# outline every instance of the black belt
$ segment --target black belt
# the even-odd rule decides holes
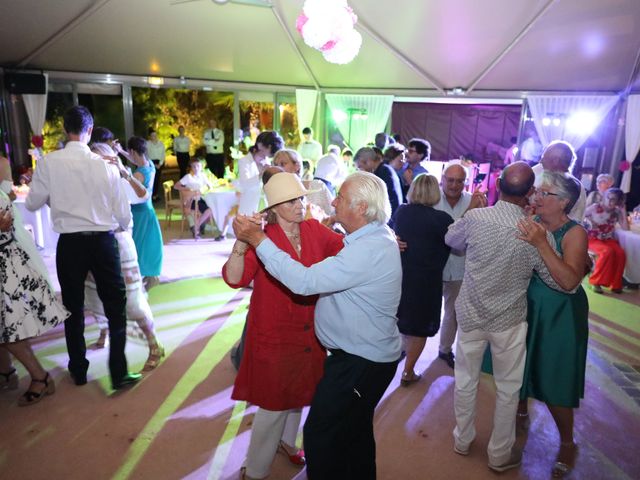
[[[78,232],[64,233],[60,235],[81,236],[90,236],[109,235],[113,235],[114,231],[112,230],[108,230],[110,231],[84,231]]]
[[[344,350],[338,349],[328,349],[328,350],[332,355],[336,356],[340,355],[344,355],[346,353]]]

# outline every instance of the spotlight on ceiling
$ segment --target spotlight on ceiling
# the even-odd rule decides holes
[[[228,3],[229,0],[211,0],[215,3],[221,5]]]
[[[551,124],[551,120],[550,118],[545,116],[542,120],[542,125],[545,126],[549,126]]]

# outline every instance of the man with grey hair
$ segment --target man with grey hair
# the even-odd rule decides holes
[[[456,336],[457,326],[455,304],[463,280],[465,257],[464,252],[452,250],[443,271],[443,315],[440,333],[440,340],[438,357],[446,362],[451,369],[455,367],[455,358],[452,348]],[[487,207],[487,200],[485,194],[478,190],[472,195],[464,190],[465,182],[467,173],[465,168],[458,164],[449,164],[444,170],[441,182],[441,198],[434,208],[450,215],[454,220],[458,220],[469,210],[473,208]]]
[[[402,272],[399,249],[393,233],[386,225],[390,215],[390,207],[384,182],[371,173],[357,172],[347,177],[333,203],[337,220],[347,232],[341,253],[314,265],[307,267],[276,247],[265,235],[255,218],[239,216],[233,222],[237,238],[252,245],[269,273],[295,293],[301,295],[320,295],[315,310],[315,330],[319,341],[331,352],[325,363],[324,374],[316,390],[304,429],[304,441],[308,479],[350,478],[375,479],[376,475],[373,417],[376,406],[395,374],[401,352],[401,343],[396,316],[401,292]]]
[[[402,189],[399,178],[391,166],[385,163],[382,156],[377,153],[373,148],[367,147],[363,147],[358,150],[354,158],[355,166],[360,170],[375,174],[378,177],[385,182],[387,189],[388,196],[391,207],[391,215],[393,215],[399,206],[403,202]]]
[[[534,185],[537,189],[542,183],[542,174],[544,171],[565,173],[571,174],[576,159],[576,155],[572,145],[565,141],[556,140],[551,142],[544,150],[539,164],[536,165],[532,168],[535,175],[535,181]],[[581,185],[581,192],[578,200],[567,216],[579,223],[583,222],[586,206],[586,189]]]

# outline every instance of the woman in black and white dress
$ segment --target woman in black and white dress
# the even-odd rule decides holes
[[[29,339],[41,335],[61,323],[68,317],[68,313],[61,303],[56,297],[46,277],[46,273],[38,262],[37,252],[23,241],[22,231],[15,232],[17,228],[24,230],[19,221],[15,221],[17,214],[5,192],[0,192],[0,283],[1,287],[0,306],[0,389],[16,389],[18,385],[18,377],[11,363],[10,354],[23,364],[31,377],[31,385],[18,401],[19,405],[24,406],[36,403],[46,396],[55,393],[55,385],[49,373],[45,371],[32,350]]]

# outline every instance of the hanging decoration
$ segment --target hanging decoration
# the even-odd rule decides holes
[[[362,42],[362,36],[353,28],[357,20],[357,16],[348,5],[346,0],[306,0],[303,7],[303,11],[296,20],[296,28],[307,45],[321,52],[328,62],[338,64],[346,64],[352,61],[359,52]]]

